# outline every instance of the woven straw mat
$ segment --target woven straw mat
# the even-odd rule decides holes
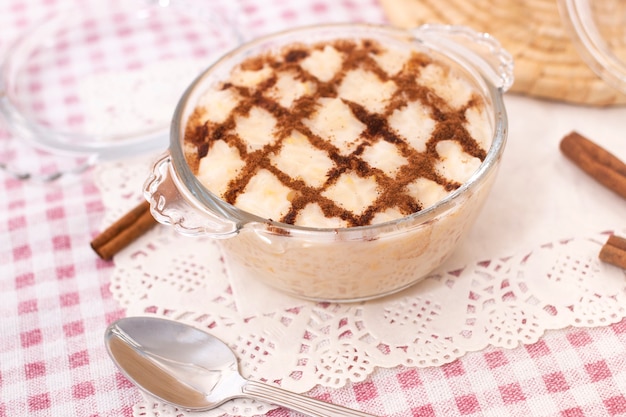
[[[626,103],[626,96],[607,84],[591,70],[579,56],[561,20],[556,0],[379,0],[390,22],[397,26],[407,28],[427,23],[463,25],[480,32],[490,33],[513,55],[515,62],[515,82],[510,91],[541,98],[594,106],[605,106]]]

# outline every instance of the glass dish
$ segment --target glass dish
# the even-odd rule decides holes
[[[622,92],[626,94],[626,3],[620,0],[558,0],[559,11],[566,28],[569,32],[576,48],[582,58],[592,70],[609,84]]]
[[[152,175],[147,179],[144,194],[150,202],[153,215],[160,223],[172,225],[182,234],[209,236],[219,240],[226,256],[244,267],[250,276],[297,297],[327,301],[352,301],[370,299],[398,291],[418,282],[448,257],[472,225],[492,185],[506,141],[507,123],[503,94],[513,82],[513,64],[510,56],[492,37],[460,27],[429,25],[410,30],[362,24],[318,26],[296,29],[252,41],[226,55],[196,80],[189,88],[179,103],[172,124],[170,148],[155,164]],[[366,38],[410,46],[448,64],[461,72],[485,100],[492,129],[492,144],[483,163],[468,181],[447,197],[429,208],[397,220],[368,226],[333,229],[299,227],[262,218],[241,210],[221,200],[202,185],[187,164],[183,151],[184,132],[187,120],[202,93],[217,80],[224,80],[232,67],[245,57],[295,42],[313,42],[341,38]]]
[[[232,12],[207,3],[202,6],[185,0],[157,1],[138,0],[124,1],[82,1],[71,9],[63,9],[43,20],[18,39],[9,49],[2,64],[0,79],[0,113],[11,136],[23,146],[24,141],[35,150],[34,154],[61,158],[57,164],[66,172],[97,160],[109,160],[167,148],[170,119],[177,102],[188,84],[223,53],[241,43]],[[11,138],[3,138],[5,147],[14,146],[6,141]]]

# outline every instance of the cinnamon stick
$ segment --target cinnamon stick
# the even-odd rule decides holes
[[[611,235],[601,249],[599,256],[600,260],[607,263],[626,269],[626,239],[615,235]]]
[[[601,184],[626,199],[626,164],[606,150],[587,138],[576,132],[572,132],[563,138],[560,144],[560,148],[563,154],[594,179]]]
[[[91,245],[92,249],[104,260],[111,260],[113,256],[151,228],[157,223],[150,211],[150,205],[146,200],[134,208],[92,240]]]

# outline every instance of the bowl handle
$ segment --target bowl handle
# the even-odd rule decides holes
[[[434,49],[443,50],[476,66],[483,76],[495,86],[505,92],[511,87],[514,81],[514,66],[513,59],[509,52],[502,47],[495,37],[487,33],[480,33],[464,26],[432,24],[426,24],[413,29],[412,33],[416,40]]]
[[[209,208],[202,208],[194,204],[191,198],[187,197],[181,192],[183,188],[172,166],[170,153],[166,152],[154,163],[152,171],[144,185],[144,196],[150,203],[152,215],[160,223],[173,226],[180,234],[191,236],[208,236],[214,238],[228,238],[237,234],[239,230],[238,224],[219,214],[217,210],[213,211]]]

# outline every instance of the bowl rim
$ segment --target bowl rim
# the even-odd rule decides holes
[[[506,87],[496,87],[484,74],[480,77],[483,82],[492,107],[493,119],[493,135],[491,145],[484,160],[470,178],[458,188],[443,199],[425,209],[397,219],[368,225],[339,228],[325,228],[294,225],[267,219],[236,207],[226,202],[207,189],[194,174],[186,162],[182,144],[186,121],[182,120],[188,106],[195,106],[189,99],[192,93],[202,84],[203,80],[211,75],[213,70],[230,57],[242,54],[258,45],[292,35],[302,35],[323,30],[358,30],[362,33],[368,32],[404,38],[412,42],[420,42],[415,37],[415,30],[397,28],[383,24],[359,23],[330,23],[303,26],[289,29],[260,37],[241,45],[224,55],[205,70],[188,86],[175,109],[170,130],[170,148],[171,164],[175,174],[178,178],[177,185],[187,187],[183,192],[189,198],[193,198],[196,207],[205,207],[220,214],[227,220],[236,224],[237,232],[245,227],[263,228],[266,232],[274,234],[284,234],[287,230],[289,235],[298,234],[341,235],[347,239],[353,232],[361,239],[363,234],[373,231],[383,231],[404,230],[411,226],[417,227],[434,219],[455,205],[489,174],[492,170],[496,169],[506,144],[508,133],[508,119],[503,98]]]

